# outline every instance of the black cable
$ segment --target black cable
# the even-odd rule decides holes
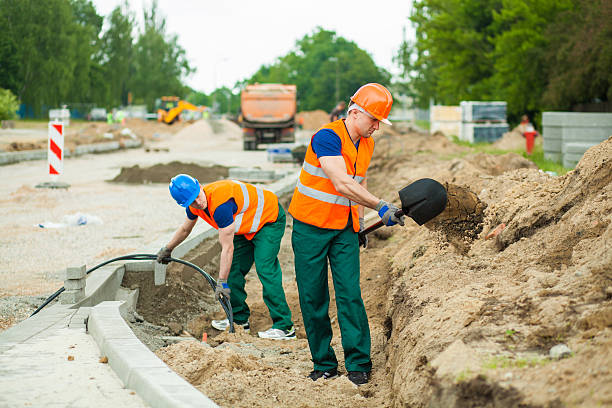
[[[157,256],[153,254],[132,254],[113,258],[97,265],[86,271],[86,275],[101,267],[113,262],[124,260],[156,260]],[[216,288],[216,281],[202,269],[196,265],[187,261],[180,259],[169,257],[167,259],[172,262],[176,262],[190,267],[198,271],[208,282],[213,290],[213,292]],[[230,324],[230,333],[234,333],[233,313],[230,301],[226,296],[221,295],[218,299],[222,307],[225,312]],[[63,292],[66,288],[62,287],[48,298],[32,313],[30,317],[34,316],[36,314]]]

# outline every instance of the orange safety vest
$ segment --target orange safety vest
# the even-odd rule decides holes
[[[305,223],[322,228],[340,230],[346,227],[350,213],[352,217],[353,228],[355,232],[359,232],[359,224],[358,205],[340,194],[334,187],[332,183],[323,170],[315,152],[312,151],[312,141],[308,146],[305,158],[289,209],[289,213],[296,219]],[[333,131],[341,138],[341,152],[345,162],[347,174],[358,182],[364,181],[374,148],[374,139],[362,137],[357,150],[347,131],[344,120],[340,119],[324,126],[320,129],[329,129]]]
[[[216,229],[220,229],[212,216],[218,206],[233,198],[237,206],[237,211],[234,217],[235,235],[244,235],[246,239],[251,240],[258,231],[266,224],[277,220],[279,210],[277,196],[272,192],[253,185],[232,180],[222,180],[205,185],[203,188],[207,201],[207,206],[210,216],[204,210],[196,209],[190,206],[190,211],[204,220]]]

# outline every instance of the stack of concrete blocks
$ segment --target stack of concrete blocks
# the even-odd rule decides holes
[[[507,102],[503,101],[463,101],[460,103],[461,115],[460,139],[472,143],[486,142],[491,143],[502,137],[509,129],[506,119]]]
[[[460,106],[452,106],[434,105],[430,107],[430,132],[433,134],[437,132],[443,133],[447,138],[451,138],[453,136],[459,136],[461,124],[461,110]]]
[[[294,143],[292,144],[274,144],[268,145],[267,152],[267,160],[271,162],[293,162],[294,160],[291,150],[297,145]]]
[[[542,120],[543,126],[543,146],[545,159],[561,163],[564,167],[571,168],[575,167],[585,153],[589,148],[602,142],[612,135],[612,113],[591,113],[569,112],[543,112]]]
[[[65,291],[60,295],[60,304],[73,304],[85,299],[86,271],[86,266],[83,265],[78,267],[71,267],[67,268],[64,283],[64,287]]]
[[[274,170],[265,170],[257,168],[243,168],[233,167],[229,169],[229,178],[235,180],[246,182],[268,182],[273,181],[277,178]]]

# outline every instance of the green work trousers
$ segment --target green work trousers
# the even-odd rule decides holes
[[[293,326],[290,310],[286,300],[282,282],[282,271],[277,257],[285,230],[286,218],[284,210],[279,204],[279,212],[277,220],[262,227],[250,241],[242,235],[235,235],[233,259],[228,280],[228,285],[231,290],[230,300],[233,312],[234,322],[241,324],[246,323],[250,316],[250,310],[246,302],[247,294],[245,290],[246,276],[254,262],[258,277],[263,287],[263,299],[269,311],[273,324],[273,328],[287,330]]]
[[[347,371],[356,371],[369,372],[372,365],[370,355],[371,342],[368,321],[363,301],[361,296],[358,236],[353,230],[350,221],[344,230],[321,229],[294,219],[292,241],[295,258],[295,269],[302,315],[315,370],[325,371],[337,367],[338,363],[331,342],[333,334],[328,312],[330,300],[328,282],[328,260],[331,267],[333,284],[335,290],[337,311]]]

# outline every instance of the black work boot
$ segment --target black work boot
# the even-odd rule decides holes
[[[338,376],[337,372],[337,368],[333,368],[326,371],[313,370],[309,375],[308,378],[312,379],[314,381],[318,380],[320,378],[326,379],[330,379],[334,378]]]
[[[348,379],[355,384],[359,386],[368,383],[368,382],[370,378],[370,372],[350,371],[348,373]]]

